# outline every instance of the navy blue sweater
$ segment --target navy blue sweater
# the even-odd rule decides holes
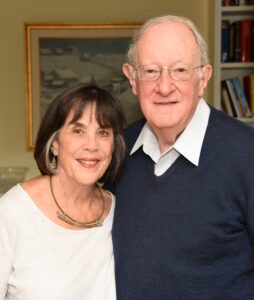
[[[113,229],[113,237],[116,271],[117,300],[159,300],[190,299],[205,300],[254,299],[254,134],[254,130],[246,125],[227,116],[211,107],[211,112],[207,129],[202,148],[199,166],[197,167],[181,156],[175,162],[162,176],[156,177],[154,173],[154,162],[140,149],[131,156],[127,153],[126,164],[123,173],[117,182],[115,192],[117,201]],[[131,149],[144,123],[143,119],[128,127],[127,133],[128,151]]]

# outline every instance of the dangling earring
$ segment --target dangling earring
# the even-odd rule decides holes
[[[57,167],[57,163],[56,156],[54,155],[50,163],[51,167],[51,168],[55,170]]]

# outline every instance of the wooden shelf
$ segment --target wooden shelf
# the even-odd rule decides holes
[[[214,105],[216,108],[221,109],[221,81],[228,78],[239,77],[242,82],[244,77],[254,73],[254,62],[237,62],[221,63],[221,28],[222,20],[228,20],[231,22],[237,21],[245,19],[254,19],[254,5],[236,6],[221,6],[221,0],[214,0],[215,10],[215,16],[214,47],[214,63],[213,67],[214,71],[213,77]],[[249,124],[254,124],[254,118],[240,118],[239,120]]]
[[[254,68],[254,62],[249,62],[245,63],[239,62],[233,62],[229,63],[222,63],[220,64],[222,69],[239,69]]]
[[[241,13],[253,13],[254,7],[254,5],[247,5],[243,6],[225,6],[221,7],[221,12],[226,14],[227,13],[231,13],[229,14],[234,13],[238,14]]]

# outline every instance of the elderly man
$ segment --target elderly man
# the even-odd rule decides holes
[[[127,130],[128,153],[124,170],[115,187],[117,201],[113,229],[113,239],[115,259],[117,294],[118,300],[209,299],[219,300],[240,299],[254,299],[254,132],[252,128],[232,118],[208,105],[202,97],[212,73],[212,68],[208,60],[206,43],[193,23],[186,18],[174,16],[164,16],[149,20],[134,37],[128,53],[129,62],[123,66],[123,71],[129,79],[133,92],[138,98],[144,117],[130,126]]]

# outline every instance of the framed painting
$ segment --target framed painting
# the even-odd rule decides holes
[[[42,118],[48,106],[55,97],[65,89],[79,83],[96,84],[101,87],[106,89],[117,97],[122,105],[128,124],[142,115],[139,109],[137,101],[132,93],[129,83],[122,72],[122,65],[125,61],[125,56],[133,34],[135,30],[139,28],[140,24],[37,24],[25,23],[26,87],[27,137],[28,148],[33,149],[35,145],[36,136]]]

